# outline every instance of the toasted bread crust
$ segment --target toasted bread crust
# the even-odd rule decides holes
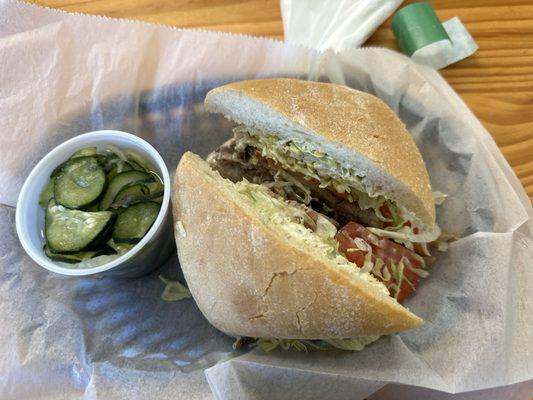
[[[202,160],[191,153],[185,153],[176,171],[173,194],[173,211],[175,222],[181,221],[185,230],[185,235],[175,232],[180,263],[192,294],[203,314],[215,327],[229,335],[239,336],[312,339],[347,338],[363,335],[389,334],[419,326],[423,321],[391,298],[368,287],[365,283],[313,254],[312,250],[299,247],[268,226],[254,209],[245,207],[226,185],[220,183],[224,180]]]
[[[428,174],[417,146],[401,121],[385,103],[375,96],[340,85],[292,79],[262,79],[236,82],[216,88],[208,93],[205,103],[209,111],[225,113],[228,117],[246,125],[256,123],[261,119],[256,115],[271,112],[283,120],[297,125],[299,129],[341,146],[345,149],[363,157],[372,165],[371,170],[379,170],[381,174],[392,177],[402,188],[399,194],[396,187],[385,187],[377,180],[372,184],[379,191],[388,192],[390,198],[396,201],[415,214],[426,225],[431,229],[435,224],[435,208]],[[247,105],[253,109],[245,113],[247,121],[241,121],[237,115],[239,105],[250,101],[261,105],[265,108]],[[222,105],[227,94],[232,94],[238,99],[230,109]],[[373,179],[367,175],[368,181]]]

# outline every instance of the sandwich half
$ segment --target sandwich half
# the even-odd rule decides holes
[[[182,158],[175,174],[173,204],[179,260],[190,290],[201,311],[213,326],[229,335],[240,337],[321,340],[343,339],[390,334],[418,327],[423,321],[401,304],[413,293],[419,279],[425,277],[440,231],[435,221],[435,207],[428,175],[416,145],[400,120],[383,102],[374,96],[339,85],[288,79],[266,79],[238,82],[217,88],[208,93],[205,102],[206,110],[223,114],[236,123],[233,138],[217,149],[205,161],[188,151]]]

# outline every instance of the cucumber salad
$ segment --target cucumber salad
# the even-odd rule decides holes
[[[99,153],[96,147],[81,148],[53,171],[47,184],[41,192],[39,204],[45,211],[44,232],[44,252],[51,260],[86,266],[95,266],[104,264],[124,254],[143,238],[155,221],[159,213],[164,191],[163,181],[150,164],[136,153],[108,145],[103,153]]]

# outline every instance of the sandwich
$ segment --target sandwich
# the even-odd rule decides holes
[[[263,79],[237,82],[213,89],[206,95],[205,106],[208,111],[221,114],[236,123],[232,138],[210,154],[205,160],[190,152],[184,154],[176,170],[173,194],[173,210],[179,261],[189,288],[200,310],[212,325],[226,334],[240,338],[259,338],[277,343],[285,341],[323,341],[340,344],[342,340],[368,341],[373,338],[419,327],[424,322],[404,305],[428,270],[436,250],[445,250],[445,241],[436,222],[434,199],[427,170],[415,143],[403,124],[390,108],[375,96],[340,85],[289,79]]]

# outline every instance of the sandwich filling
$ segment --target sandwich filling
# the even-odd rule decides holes
[[[314,248],[319,248],[341,268],[366,276],[369,284],[375,283],[377,287],[401,303],[413,293],[419,280],[428,275],[427,268],[433,259],[432,253],[435,249],[445,251],[448,238],[440,234],[438,227],[428,229],[404,208],[381,195],[368,193],[355,171],[343,167],[332,157],[307,143],[299,143],[289,140],[283,140],[271,133],[254,131],[242,126],[234,128],[234,137],[219,148],[208,157],[209,164],[225,178],[237,183],[238,191],[254,200],[258,208],[274,218],[283,219],[275,224],[295,232],[306,240],[313,241]],[[273,207],[279,212],[272,212],[268,207]]]
[[[241,197],[241,201],[248,203],[269,225],[282,232],[284,236],[291,238],[307,247],[311,248],[334,264],[336,268],[341,269],[351,275],[357,275],[377,292],[387,296],[389,291],[374,278],[360,269],[354,267],[339,250],[339,245],[336,239],[337,229],[332,221],[323,215],[293,201],[287,202],[280,196],[274,195],[266,186],[251,183],[244,179],[233,185]]]

